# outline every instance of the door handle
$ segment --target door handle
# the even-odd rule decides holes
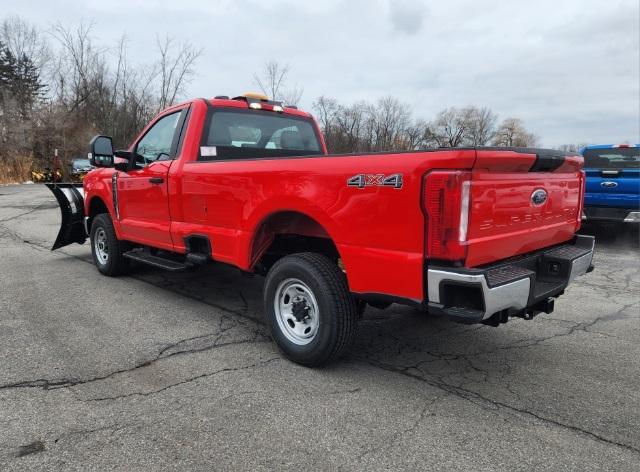
[[[164,182],[164,179],[160,177],[151,177],[153,178],[149,178],[149,182],[153,184],[160,184]]]

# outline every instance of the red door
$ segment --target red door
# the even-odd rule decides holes
[[[168,172],[178,152],[178,144],[187,109],[173,110],[157,119],[137,142],[132,153],[132,162],[128,171],[118,175],[117,190],[118,207],[121,230],[124,239],[160,248],[173,249],[173,243],[170,232],[171,217],[169,212],[168,189]]]
[[[167,177],[170,166],[173,161],[156,161],[140,169],[135,169],[119,175],[117,187],[121,230],[125,239],[159,247],[173,248],[170,232],[170,216],[168,206]]]

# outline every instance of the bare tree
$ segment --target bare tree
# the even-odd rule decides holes
[[[36,27],[18,16],[11,16],[4,19],[0,25],[0,39],[14,56],[18,58],[25,56],[29,58],[40,71],[44,70],[51,58],[51,51],[46,40]]]
[[[338,134],[338,139],[333,148],[333,152],[360,152],[368,149],[369,144],[365,142],[365,136],[366,117],[368,105],[364,102],[357,102],[347,107],[340,107],[336,118],[336,122]]]
[[[404,134],[404,146],[400,149],[409,150],[419,150],[427,148],[429,146],[425,132],[428,128],[427,123],[423,120],[419,119],[405,129]]]
[[[123,34],[113,51],[116,66],[110,80],[110,101],[108,105],[109,122],[108,126],[115,142],[124,144],[128,142],[153,116],[157,109],[157,98],[153,95],[152,90],[155,85],[154,80],[158,74],[155,68],[133,67],[129,62],[127,54],[128,50],[128,40]]]
[[[91,95],[104,80],[103,76],[106,69],[106,64],[104,58],[104,51],[94,47],[91,35],[92,25],[81,23],[74,29],[69,29],[59,23],[54,26],[51,34],[58,42],[61,49],[55,71],[57,98],[68,106],[71,112],[81,109],[83,104],[88,103]]]
[[[467,130],[465,138],[465,144],[472,146],[483,146],[489,143],[493,138],[495,134],[495,128],[497,119],[497,115],[488,108],[485,107],[479,108],[471,106],[467,107],[465,115],[468,121],[467,126]]]
[[[528,133],[519,120],[504,120],[498,137],[496,127],[497,115],[486,107],[468,106],[464,108],[451,107],[440,111],[432,121],[413,120],[409,106],[392,97],[385,97],[374,103],[358,102],[347,106],[341,105],[334,99],[323,96],[314,102],[314,109],[318,116],[328,147],[334,152],[360,152],[390,150],[413,150],[437,147],[484,146],[491,142],[508,143],[499,145],[522,146],[534,145],[536,141],[535,135]]]
[[[439,112],[434,120],[423,126],[423,138],[420,146],[437,147],[483,146],[488,144],[495,135],[497,115],[485,107],[468,106],[464,108],[450,107]]]
[[[303,94],[303,88],[297,84],[290,87],[287,81],[289,76],[290,68],[288,64],[283,65],[276,61],[272,60],[265,63],[261,72],[253,75],[253,82],[264,94],[273,99],[282,101],[286,104],[291,105],[297,105]]]
[[[289,65],[282,65],[276,61],[266,61],[261,74],[254,74],[253,77],[254,84],[259,87],[264,94],[274,99],[280,99],[280,94],[286,83],[286,79],[289,71]]]
[[[191,80],[195,72],[194,67],[195,62],[202,53],[204,49],[196,49],[192,44],[187,43],[177,46],[172,38],[167,36],[162,40],[157,37],[156,42],[160,58],[156,65],[160,83],[158,110],[161,110],[174,104],[177,97],[184,92],[184,88]]]
[[[281,99],[284,104],[289,105],[298,106],[304,92],[304,88],[297,84],[284,91],[281,95]]]
[[[96,41],[90,23],[69,26],[58,23],[45,34],[17,16],[0,20],[0,168],[4,159],[8,157],[30,163],[42,161],[41,166],[49,165],[43,160],[51,157],[55,148],[59,149],[62,160],[85,154],[88,140],[97,133],[112,135],[115,145],[127,145],[160,108],[171,105],[184,91],[194,72],[194,63],[202,52],[189,44],[178,45],[169,38],[158,40],[159,58],[153,65],[131,64],[128,58],[128,41],[124,36],[112,47]],[[54,39],[56,48],[49,48],[48,39]],[[48,72],[42,75],[43,64],[48,64]],[[43,93],[43,84],[48,88]]]
[[[501,124],[496,131],[493,144],[497,146],[516,147],[532,147],[536,145],[538,140],[536,136],[526,130],[522,121],[516,118],[506,118]]]
[[[470,114],[469,109],[459,109],[455,107],[451,107],[443,110],[438,113],[434,121],[429,124],[429,128],[427,132],[430,141],[434,142],[439,147],[457,147],[463,144],[469,130]]]
[[[360,152],[390,150],[408,150],[422,148],[423,134],[423,122],[412,122],[409,107],[392,97],[383,97],[373,104],[361,101],[347,106],[341,105],[333,98],[321,96],[313,104],[323,131],[327,145],[331,152]]]
[[[579,143],[575,144],[571,143],[573,144],[563,144],[557,147],[557,149],[566,152],[578,152],[583,148],[587,146],[587,143]]]
[[[340,135],[337,124],[337,116],[340,108],[336,99],[324,96],[320,96],[317,100],[313,102],[312,106],[317,118],[321,129],[324,135],[325,142],[333,153]]]
[[[158,62],[152,67],[132,67],[127,58],[127,39],[123,35],[114,48],[95,47],[91,33],[91,25],[80,24],[76,29],[67,29],[58,23],[52,33],[61,46],[57,65],[55,102],[68,116],[58,124],[61,142],[56,146],[73,154],[84,148],[91,135],[100,132],[110,134],[117,144],[124,145],[160,110],[174,103],[193,72],[193,65],[200,52],[187,44],[178,49],[170,38],[158,43],[160,53]],[[58,110],[51,110],[51,116],[55,116]]]
[[[372,134],[369,140],[369,144],[372,150],[379,151],[394,149],[401,149],[406,147],[406,131],[410,124],[411,120],[411,114],[408,105],[401,102],[397,99],[393,97],[387,96],[378,100],[375,106],[368,107],[368,127],[372,130]]]
[[[338,111],[339,107],[337,100],[323,95],[313,102],[312,107],[316,113],[316,117],[318,120],[321,127],[325,133],[330,129],[335,126],[336,115]]]

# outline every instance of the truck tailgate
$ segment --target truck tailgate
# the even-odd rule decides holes
[[[592,206],[615,207],[634,209],[640,208],[640,169],[592,169],[584,169],[587,177],[586,186],[586,204]]]
[[[582,171],[582,158],[576,155],[544,150],[520,150],[478,149],[471,177],[469,222],[467,236],[467,256],[465,266],[473,267],[529,252],[564,242],[572,238],[580,225],[584,179]]]

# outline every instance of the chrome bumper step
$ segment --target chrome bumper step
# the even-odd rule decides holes
[[[457,268],[428,266],[426,276],[427,307],[429,311],[448,316],[466,323],[484,321],[499,313],[503,316],[521,316],[527,318],[541,311],[547,312],[553,309],[552,299],[562,294],[567,286],[577,277],[591,270],[594,246],[594,238],[590,236],[577,235],[572,242],[510,259],[479,268]]]

